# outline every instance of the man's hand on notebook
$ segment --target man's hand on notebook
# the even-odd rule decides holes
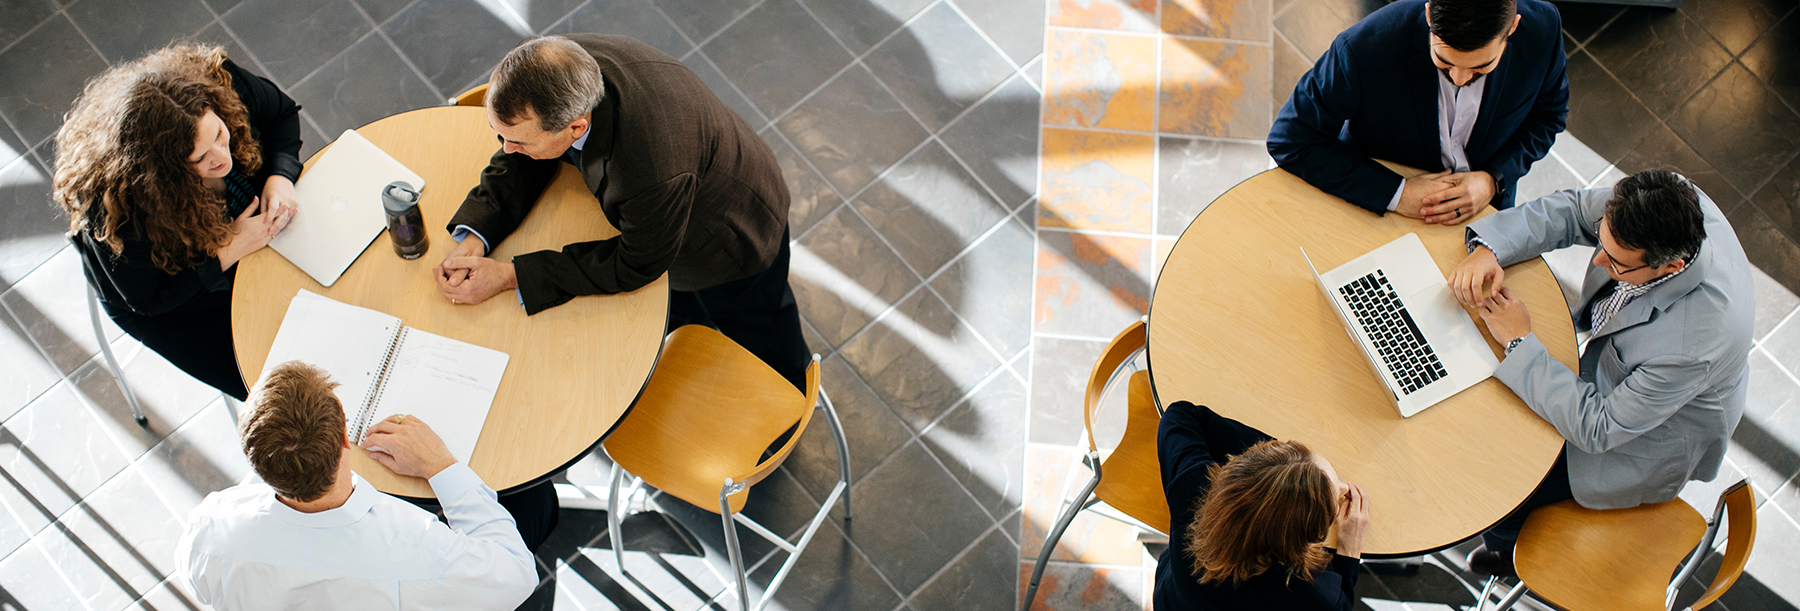
[[[404,475],[429,479],[457,462],[438,435],[421,420],[413,416],[398,414],[381,421],[369,428],[360,445],[378,462],[395,472]]]
[[[1505,271],[1498,263],[1496,255],[1485,245],[1478,245],[1466,258],[1453,269],[1448,283],[1457,300],[1466,307],[1477,307],[1500,294]]]

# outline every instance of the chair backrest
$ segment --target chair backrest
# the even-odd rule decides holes
[[[483,106],[488,88],[488,83],[483,83],[472,88],[458,95],[451,99],[452,104],[458,106]]]
[[[1744,572],[1753,546],[1756,534],[1756,504],[1753,489],[1745,479],[1722,493],[1720,502],[1726,515],[1729,528],[1726,548],[1721,565],[1710,586],[1689,608],[1694,609],[1704,608],[1722,596]]]
[[[1094,492],[1097,497],[1122,512],[1165,534],[1169,532],[1171,519],[1160,478],[1157,438],[1161,416],[1153,398],[1148,371],[1137,371],[1129,377],[1128,419],[1125,432],[1117,447],[1102,464],[1100,481]]]
[[[1094,433],[1095,419],[1108,384],[1120,367],[1130,360],[1146,346],[1146,324],[1140,320],[1134,322],[1120,333],[1111,341],[1093,367],[1086,389],[1083,413],[1090,451],[1097,451]]]
[[[784,378],[752,354],[714,329],[690,324],[669,333],[654,370],[639,399],[603,444],[610,458],[656,488],[709,511],[718,511],[718,494],[725,477],[749,486],[772,473],[791,452],[810,420],[818,393],[819,365],[815,360],[806,373],[808,392],[803,396]],[[766,448],[790,427],[798,427],[786,444],[766,460],[757,461]],[[732,495],[732,510],[741,510],[747,491]]]

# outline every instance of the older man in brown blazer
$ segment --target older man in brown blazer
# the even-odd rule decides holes
[[[575,34],[527,39],[507,54],[492,73],[486,104],[488,119],[503,144],[448,225],[459,244],[435,272],[440,292],[453,303],[479,303],[507,289],[515,289],[528,316],[581,296],[635,291],[667,272],[671,293],[669,327],[701,323],[718,328],[799,387],[809,358],[787,274],[790,255],[787,232],[789,196],[775,156],[761,138],[679,61],[647,45],[626,37]],[[566,245],[561,251],[532,252],[503,263],[483,256],[519,226],[562,164],[575,164],[620,235],[611,239]]]

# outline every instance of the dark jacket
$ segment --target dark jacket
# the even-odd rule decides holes
[[[221,270],[218,258],[211,256],[174,275],[159,269],[151,260],[149,243],[143,239],[140,225],[128,224],[120,230],[123,252],[115,256],[111,248],[94,240],[91,231],[83,230],[71,237],[83,261],[84,271],[91,285],[95,286],[108,313],[115,317],[132,315],[151,316],[172,312],[228,307],[234,270]],[[269,178],[278,175],[296,181],[303,166],[298,158],[302,146],[298,113],[300,106],[271,82],[226,60],[223,65],[232,78],[232,88],[246,109],[252,137],[258,142],[263,163],[249,181],[259,193]]]
[[[1268,151],[1280,166],[1322,190],[1376,213],[1383,214],[1403,178],[1372,160],[1382,159],[1434,172],[1443,170],[1438,133],[1438,71],[1431,58],[1424,0],[1401,0],[1380,9],[1342,33],[1300,81],[1279,114],[1268,138]],[[1567,115],[1568,91],[1559,14],[1554,6],[1540,0],[1516,0],[1521,20],[1495,70],[1488,74],[1479,113],[1465,150],[1472,171],[1487,171],[1497,179],[1493,206],[1502,209],[1512,206],[1518,179],[1548,152]]]
[[[1229,438],[1233,433],[1215,423],[1231,422],[1185,400],[1167,406],[1158,430],[1158,459],[1171,518],[1170,543],[1158,560],[1153,597],[1154,611],[1211,611],[1318,610],[1347,611],[1355,607],[1355,584],[1361,561],[1336,555],[1325,569],[1314,573],[1314,582],[1287,581],[1285,568],[1268,570],[1238,585],[1203,584],[1194,573],[1195,559],[1186,551],[1188,526],[1197,518],[1198,503],[1210,488],[1210,467],[1228,461],[1228,454],[1253,444],[1257,439]],[[1216,441],[1209,445],[1209,436]]]
[[[750,276],[767,268],[775,258],[786,230],[789,196],[777,162],[767,144],[682,63],[647,45],[618,35],[568,34],[599,62],[605,85],[604,100],[593,110],[592,129],[581,153],[583,178],[599,200],[605,216],[622,234],[605,240],[569,244],[560,251],[531,252],[512,259],[527,314],[534,314],[579,296],[625,292],[643,287],[667,272],[672,290],[694,291]],[[560,168],[561,160],[541,160],[499,151],[447,226],[468,225],[495,247],[519,226]]]

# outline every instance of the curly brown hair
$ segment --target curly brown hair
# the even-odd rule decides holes
[[[219,46],[181,45],[166,47],[137,60],[108,69],[88,82],[56,135],[56,167],[52,195],[70,218],[70,234],[88,231],[96,242],[109,246],[115,257],[123,252],[123,237],[134,233],[149,243],[151,262],[171,275],[211,255],[231,239],[233,221],[224,214],[223,196],[209,188],[187,160],[198,137],[198,122],[209,111],[216,113],[230,131],[232,161],[241,173],[252,174],[261,166],[260,150],[250,131],[246,109],[231,86],[231,75],[224,69],[225,53]]]
[[[1189,525],[1186,551],[1195,558],[1194,570],[1203,583],[1223,583],[1235,586],[1269,570],[1285,569],[1287,579],[1310,582],[1332,557],[1322,544],[1335,520],[1335,499],[1330,477],[1317,463],[1311,450],[1294,441],[1264,441],[1210,470],[1211,488],[1200,500],[1196,519]]]

